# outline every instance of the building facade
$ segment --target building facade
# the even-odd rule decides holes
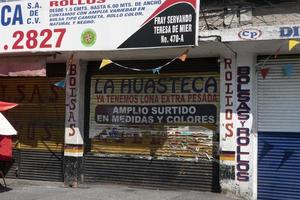
[[[297,199],[299,162],[299,120],[300,44],[300,2],[296,0],[288,1],[183,1],[139,1],[129,2],[88,1],[50,1],[45,3],[18,1],[0,3],[1,11],[11,17],[1,19],[2,26],[10,27],[11,37],[4,38],[8,43],[0,43],[4,47],[1,51],[2,63],[17,63],[17,58],[32,57],[44,57],[46,77],[0,77],[0,98],[4,101],[13,101],[19,103],[19,107],[4,114],[18,130],[14,152],[15,161],[7,176],[29,179],[64,181],[66,185],[76,186],[82,182],[109,182],[160,188],[187,189],[218,192],[240,199]],[[37,28],[37,24],[43,24],[46,17],[48,26]],[[64,88],[55,86],[60,80],[65,83]],[[41,14],[44,7],[49,7],[46,14]],[[49,41],[41,40],[50,36]],[[109,30],[98,32],[100,28]]]

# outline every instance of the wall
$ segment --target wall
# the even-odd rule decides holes
[[[259,2],[253,1],[246,3],[246,1],[230,1],[231,3],[221,3],[221,1],[213,1],[202,4],[201,9],[203,10],[200,14],[200,18],[199,27],[200,31],[209,29],[207,27],[211,30],[216,29],[223,29],[239,27],[260,26],[278,25],[285,24],[291,25],[299,23],[300,17],[299,11],[300,7],[300,0],[280,1],[271,1],[261,1]]]
[[[255,199],[256,197],[256,141],[256,136],[255,129],[253,129],[255,112],[255,91],[254,84],[255,71],[254,56],[250,54],[239,54],[236,56],[230,56],[221,60],[221,95],[220,132],[220,182],[223,193],[241,199]]]

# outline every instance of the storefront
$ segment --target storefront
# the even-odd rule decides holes
[[[257,80],[258,120],[258,199],[298,199],[300,186],[299,175],[300,168],[299,164],[300,148],[300,107],[299,109],[300,90],[299,86],[300,82],[300,59],[299,55],[290,55],[288,56],[281,56],[275,59],[269,59],[266,63],[268,71],[264,77],[258,73]],[[265,60],[265,58],[259,58],[258,61]]]
[[[143,50],[155,48],[159,50],[167,47],[177,49],[176,54],[198,44],[199,1],[194,0],[178,1],[133,1],[121,2],[117,0],[105,1],[23,1],[3,2],[0,7],[4,17],[0,25],[9,29],[9,34],[4,34],[0,44],[2,52],[12,56],[19,54],[33,56],[35,52],[42,54],[49,54],[54,57],[46,59],[53,61],[62,60],[66,65],[60,67],[67,70],[63,76],[55,78],[25,78],[21,76],[16,78],[9,77],[5,78],[5,84],[11,79],[11,97],[19,96],[19,99],[8,99],[3,97],[6,101],[13,100],[24,105],[6,115],[19,132],[19,139],[16,143],[16,158],[18,166],[14,168],[19,177],[45,180],[49,179],[64,180],[67,185],[76,186],[79,180],[83,181],[82,167],[89,166],[88,162],[83,164],[85,149],[90,148],[89,153],[96,153],[144,156],[179,157],[198,159],[206,157],[207,161],[213,157],[213,138],[217,131],[218,113],[218,98],[207,95],[212,88],[214,96],[218,94],[218,73],[206,74],[195,76],[186,70],[186,76],[170,71],[170,78],[181,79],[182,87],[168,80],[165,84],[166,74],[160,79],[150,71],[150,75],[145,75],[145,80],[151,80],[145,88],[146,92],[141,92],[134,94],[141,103],[142,97],[151,92],[153,98],[160,98],[160,102],[140,104],[144,109],[148,109],[145,122],[136,121],[141,115],[136,116],[129,113],[124,113],[130,117],[138,117],[131,121],[123,121],[123,116],[117,116],[119,121],[101,123],[101,116],[106,117],[106,112],[115,107],[128,109],[136,107],[136,103],[125,103],[119,102],[102,104],[95,99],[97,94],[92,93],[95,89],[95,82],[109,82],[111,77],[92,75],[85,82],[85,74],[89,67],[81,63],[104,58],[103,51],[110,52],[114,54],[120,50],[139,49]],[[158,118],[154,119],[154,115],[150,110],[166,108],[161,96],[168,98],[180,92],[185,94],[180,98],[192,98],[186,104],[182,102],[176,111],[168,111],[170,116],[166,116],[167,119]],[[103,141],[105,129],[104,124],[108,124],[107,132],[111,132],[115,126],[117,133],[113,133],[109,143]],[[119,73],[112,83],[119,84],[125,79],[129,80],[134,76],[141,76],[136,74],[129,74],[120,80]],[[97,122],[84,124],[95,111],[99,112]],[[178,130],[187,134],[183,140],[181,135],[169,137],[168,132],[174,132]],[[65,84],[65,89],[55,88],[54,83],[62,80]],[[203,93],[205,97],[192,97],[193,90]],[[181,112],[192,112],[196,116],[190,118],[187,113],[181,116]],[[195,133],[195,143],[193,148],[186,143],[191,142]],[[90,95],[92,102],[84,101],[85,94]],[[212,162],[208,162],[207,170],[213,172]],[[162,55],[160,59],[168,59],[175,54],[170,55]],[[124,94],[119,91],[115,93],[111,91],[117,98]],[[182,126],[191,125],[197,127],[190,130]],[[203,124],[208,127],[198,129]],[[210,186],[212,178],[208,178]],[[90,60],[90,54],[95,55]],[[60,133],[64,129],[64,136]],[[176,145],[172,149],[169,145]],[[167,123],[172,125],[166,128]],[[141,55],[140,59],[146,60]],[[123,137],[118,137],[121,132]],[[172,105],[179,103],[175,101]],[[116,86],[116,90],[121,88]]]
[[[53,85],[64,76],[64,63],[60,64],[49,64],[47,67],[47,77],[0,77],[0,98],[4,101],[17,103],[19,106],[12,110],[3,113],[19,133],[14,139],[14,144],[13,157],[14,161],[7,176],[11,178],[16,178],[36,180],[42,180],[63,181],[63,158],[64,136],[65,99],[65,90]]]
[[[218,176],[218,160],[216,153],[218,148],[219,100],[219,65],[216,58],[207,59],[191,59],[185,62],[179,61],[170,65],[159,74],[151,74],[147,72],[135,72],[129,71],[125,73],[117,66],[112,64],[105,70],[98,71],[99,63],[90,63],[88,67],[95,70],[90,70],[88,79],[90,83],[88,104],[89,110],[89,132],[90,150],[85,157],[85,182],[113,182],[160,188],[171,188],[192,189],[206,191],[219,191]],[[165,62],[161,60],[153,60],[151,61],[141,61],[145,67]],[[126,61],[125,63],[133,65],[136,61]]]
[[[241,199],[261,199],[290,197],[296,199],[300,181],[296,179],[299,168],[299,76],[300,59],[299,55],[299,25],[286,26],[276,25],[270,26],[229,28],[229,24],[213,31],[205,18],[203,23],[207,30],[199,24],[199,0],[125,1],[112,0],[68,1],[59,0],[47,1],[30,0],[0,3],[0,7],[4,17],[0,24],[3,37],[0,42],[1,56],[14,61],[20,55],[30,58],[39,55],[49,55],[44,60],[47,64],[47,75],[43,77],[25,77],[20,74],[0,74],[0,100],[19,103],[17,108],[4,113],[18,132],[18,137],[14,141],[14,163],[8,176],[30,179],[63,181],[67,185],[76,187],[81,183],[108,182],[159,188],[188,189],[206,191],[219,191]],[[232,14],[232,20],[243,19],[247,21],[252,17],[251,11]],[[63,83],[61,88],[54,86],[58,82]],[[226,12],[223,23],[229,19]],[[267,57],[256,57],[267,54],[272,55]],[[19,66],[29,62],[23,60]]]

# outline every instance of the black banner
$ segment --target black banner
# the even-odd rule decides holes
[[[160,123],[165,124],[178,124],[182,123],[195,124],[215,124],[217,121],[217,109],[215,105],[207,104],[203,104],[199,105],[150,105],[144,106],[104,105],[99,105],[96,107],[95,118],[96,123],[101,124],[156,124]]]
[[[195,37],[196,33],[196,16],[195,8],[192,5],[185,2],[180,2],[182,3],[175,4],[169,7],[160,13],[148,22],[140,29],[119,46],[119,48],[133,48],[144,47],[167,46],[195,45],[196,43]]]

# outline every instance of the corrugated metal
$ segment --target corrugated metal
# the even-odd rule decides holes
[[[19,178],[24,179],[36,180],[59,181],[63,182],[63,153],[61,152],[39,152],[31,150],[21,150],[20,153],[20,161]]]
[[[120,154],[143,155],[161,156],[172,157],[188,157],[192,158],[199,157],[213,156],[213,144],[212,140],[213,136],[213,131],[203,131],[199,130],[198,132],[192,135],[188,135],[186,136],[178,134],[179,135],[151,135],[145,131],[141,132],[139,136],[126,136],[118,138],[101,138],[92,140],[92,152],[100,153],[113,154]],[[154,129],[152,126],[152,130]]]
[[[190,162],[186,161],[154,160],[132,158],[110,157],[102,157],[91,155],[85,155],[85,181],[88,182],[113,183],[118,183],[143,187],[147,187],[165,189],[183,189],[205,191],[219,191],[217,163],[209,161]]]
[[[19,153],[20,153],[19,149],[13,149],[13,159],[11,163],[8,167],[6,175],[7,178],[16,178],[18,177],[19,169],[19,161],[20,163],[19,158],[20,158]]]
[[[0,78],[0,96],[1,100],[6,101],[15,102],[19,104],[16,108],[10,110],[4,114],[18,132],[18,136],[14,141],[14,146],[20,150],[19,159],[19,177],[29,179],[52,180],[62,180],[62,159],[54,159],[50,156],[58,155],[62,155],[64,143],[64,131],[65,109],[65,93],[64,89],[55,87],[54,84],[63,78],[36,77],[32,78],[23,77],[19,78],[5,77],[7,78]],[[49,171],[45,166],[51,166],[53,169]]]
[[[64,89],[57,88],[53,84],[62,79],[59,78],[23,78],[0,78],[0,86],[4,89],[0,93],[1,99],[8,101],[19,103],[19,106],[4,114],[17,130],[19,138],[19,148],[24,149],[32,149],[50,151],[63,151],[64,135],[64,124],[65,102],[65,93]]]
[[[105,102],[100,103],[98,97],[103,95],[104,99],[106,95],[98,94],[97,99],[95,94],[92,92],[91,96],[90,125],[91,148],[92,152],[112,154],[132,154],[177,157],[187,157],[191,158],[200,157],[213,156],[213,135],[217,128],[217,118],[215,124],[201,123],[174,123],[170,124],[166,123],[142,124],[127,124],[123,125],[111,124],[99,124],[95,122],[95,114],[97,105],[114,105],[131,106],[136,104],[129,101],[124,101],[123,103]],[[150,96],[159,98],[163,95],[168,97],[175,94],[185,98],[181,103],[175,102],[162,102],[162,100],[150,100],[139,103],[144,106],[155,105],[165,105],[169,106],[188,105],[197,105],[214,106],[217,114],[219,107],[219,91],[212,92],[210,87],[210,92],[199,92],[201,99],[194,100],[188,99],[190,95],[195,95],[195,93],[180,93],[181,81],[176,81],[176,91],[171,92],[169,90],[165,93],[154,92],[149,95],[148,93],[143,91],[139,93],[134,93],[114,94],[111,96],[134,96],[140,99]],[[181,77],[198,78],[199,76],[204,79],[198,82],[198,87],[204,87],[206,81],[213,77],[219,87],[219,73],[207,72],[202,72],[198,74],[183,73],[181,74],[166,74],[158,76],[154,75],[112,75],[106,76],[94,75],[91,79],[92,84],[91,91],[94,91],[98,80],[102,83],[107,80],[113,80],[115,91],[120,91],[121,83],[123,79],[128,80],[142,78],[148,78],[156,81],[160,78],[170,78],[177,79]],[[104,134],[117,125],[118,132],[124,132],[120,137],[111,137]],[[184,134],[183,127],[190,127],[192,133]],[[183,130],[176,134],[172,134],[171,129]],[[137,80],[138,90],[143,87],[141,82]],[[174,83],[169,80],[167,87],[171,88]]]
[[[184,64],[176,61],[160,71],[160,75],[154,75],[148,72],[136,72],[122,69],[113,64],[99,72],[99,63],[89,63],[87,74],[87,90],[91,95],[86,95],[86,102],[90,103],[87,114],[91,117],[86,123],[88,128],[89,138],[88,151],[92,151],[85,156],[85,182],[117,183],[142,187],[196,190],[203,191],[219,191],[219,178],[218,163],[208,160],[212,157],[218,148],[218,138],[217,134],[219,117],[217,113],[215,124],[182,122],[177,124],[157,122],[147,124],[129,123],[117,123],[113,124],[95,123],[95,106],[108,106],[112,105],[129,106],[154,106],[201,105],[209,105],[203,109],[214,107],[206,110],[215,110],[218,114],[219,106],[219,65],[216,58],[209,59],[188,59]],[[180,91],[181,84],[166,82],[168,88],[163,94],[156,90],[152,92],[141,90],[141,83],[138,79],[150,79],[156,83],[161,78],[169,78],[180,79],[184,77],[191,78],[198,77],[204,77],[198,87],[210,77],[216,81],[216,91],[202,92],[199,94],[204,96],[209,93],[215,95],[215,99],[209,102],[207,99],[183,101],[165,102],[161,100],[156,101],[155,97],[177,95],[188,96],[200,92],[186,91]],[[95,92],[95,82],[100,81],[100,90],[103,80],[113,80],[115,91],[110,93],[118,97],[122,95],[127,97],[131,95],[136,96],[138,103],[127,101],[101,102],[102,95]],[[156,60],[146,61],[119,61],[126,66],[142,66],[143,69],[152,68],[168,61],[165,60]],[[121,79],[138,80],[135,90],[128,93],[120,91]],[[146,102],[141,99],[146,96],[154,96],[153,100]],[[176,89],[170,90],[171,83]],[[99,99],[95,98],[97,94]]]
[[[292,133],[284,132],[280,133],[276,132],[260,132],[258,135],[258,197],[259,200],[267,200],[272,199],[281,200],[294,199],[292,200],[300,199],[299,190],[300,192],[300,180],[299,176],[300,168],[300,133]]]
[[[299,132],[300,128],[300,82],[300,58],[279,58],[277,59],[270,59],[265,63],[265,67],[269,67],[270,69],[265,79],[263,79],[260,73],[257,73],[258,81],[258,90],[257,94],[258,98],[258,130],[263,131],[294,132]],[[290,64],[293,68],[293,74],[289,77],[284,75],[283,71],[283,67]],[[259,60],[259,62],[263,62],[265,60]]]

